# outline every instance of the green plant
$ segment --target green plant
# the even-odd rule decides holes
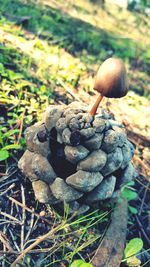
[[[142,239],[138,238],[134,238],[130,240],[127,244],[124,251],[124,257],[123,262],[126,262],[127,266],[132,267],[137,267],[135,266],[139,267],[141,263],[141,262],[137,257],[137,255],[143,247],[143,243]]]
[[[134,187],[133,189],[134,183],[134,181],[132,181],[130,182],[121,189],[121,197],[125,198],[129,201],[137,199],[138,195],[135,191]],[[128,203],[128,207],[130,212],[133,214],[137,214],[138,210],[137,212],[137,209]]]
[[[134,186],[134,182],[132,181],[130,182],[124,186],[122,187],[121,192],[121,196],[125,198],[129,201],[136,199],[138,196],[138,195],[135,191],[135,189],[131,186]]]
[[[13,149],[14,150],[20,149],[20,145],[19,144],[11,143],[9,142],[13,142],[14,138],[14,135],[18,133],[20,131],[17,129],[11,130],[4,132],[5,129],[1,126],[0,127],[0,161],[6,160],[10,155],[10,152],[9,151]]]
[[[86,261],[80,260],[77,260],[73,261],[71,265],[68,267],[93,267],[93,265],[89,263],[84,262]]]

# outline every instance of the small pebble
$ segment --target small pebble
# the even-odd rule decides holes
[[[79,162],[77,166],[77,170],[81,170],[95,172],[100,171],[105,165],[107,160],[107,156],[106,153],[99,149],[99,150],[94,151],[84,159]]]
[[[57,132],[62,133],[65,128],[67,128],[67,125],[65,121],[65,118],[60,118],[56,123],[55,129],[56,127]]]
[[[73,131],[70,136],[70,144],[73,146],[81,145],[80,144],[82,140],[82,137],[80,131],[76,130],[77,131]]]
[[[85,140],[91,137],[95,134],[95,129],[91,127],[91,128],[84,129],[80,130],[81,135],[82,135]]]
[[[42,217],[43,217],[47,214],[46,213],[44,210],[42,211],[38,214]]]
[[[111,198],[112,195],[114,191],[116,182],[116,177],[112,175],[108,177],[106,178],[108,179],[104,179],[94,190],[90,192],[86,199],[87,203],[92,202],[98,201],[100,200],[104,200],[110,198]]]
[[[95,118],[94,122],[93,123],[93,127],[95,128],[95,132],[98,133],[100,133],[104,131],[106,125],[106,121],[104,119],[100,118]]]
[[[71,131],[67,128],[65,128],[62,133],[62,139],[65,144],[70,144]]]

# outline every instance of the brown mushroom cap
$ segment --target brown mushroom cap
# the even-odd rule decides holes
[[[124,64],[121,59],[115,58],[110,58],[106,60],[105,60],[100,67],[97,73],[95,81],[94,88],[96,90],[103,96],[109,97],[112,98],[119,98],[124,96],[127,94],[128,88],[127,78],[126,71]]]

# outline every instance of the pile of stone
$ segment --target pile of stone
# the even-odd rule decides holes
[[[73,103],[67,106],[50,106],[47,110],[42,121],[26,129],[25,136],[27,147],[26,151],[20,160],[18,165],[26,177],[31,180],[35,196],[40,203],[48,203],[53,205],[58,203],[65,202],[70,203],[70,207],[74,210],[79,209],[87,210],[92,203],[116,197],[122,186],[132,180],[135,176],[135,170],[131,162],[134,152],[134,146],[127,138],[124,127],[112,118],[111,115],[102,109],[99,109],[98,115],[94,116],[89,115],[87,106],[82,106],[78,103]]]

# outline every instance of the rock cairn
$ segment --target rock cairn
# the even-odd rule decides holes
[[[79,210],[86,211],[92,203],[116,197],[122,186],[132,180],[135,176],[135,170],[131,162],[134,152],[135,147],[127,138],[124,126],[116,121],[103,109],[99,109],[99,114],[93,117],[89,114],[87,106],[80,106],[80,103],[72,103],[67,106],[50,106],[46,111],[43,120],[26,129],[25,133],[25,137],[27,145],[27,149],[18,164],[24,175],[31,180],[36,199],[42,203],[48,203],[54,205],[58,203],[65,202],[69,203],[72,210]]]

